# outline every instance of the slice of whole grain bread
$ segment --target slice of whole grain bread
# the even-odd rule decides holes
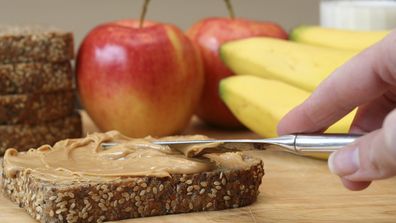
[[[10,63],[33,62],[57,62],[72,60],[74,55],[73,37],[72,33],[63,31],[53,27],[37,26],[0,26],[0,63]]]
[[[67,138],[76,138],[81,137],[82,132],[82,128],[81,119],[79,113],[76,112],[68,116],[49,122],[42,123],[34,125],[25,124],[11,125],[0,125],[0,155],[3,155],[6,149],[12,147],[17,149],[20,151],[25,151],[31,148],[39,146],[45,144],[49,144],[51,145],[60,140]]]
[[[61,91],[72,90],[72,71],[70,62],[66,61],[67,62],[51,63],[28,63],[6,64],[0,64],[0,94],[12,94],[35,93],[46,93],[56,91]]]
[[[42,223],[47,222],[55,223],[60,222],[74,223],[79,222],[94,222],[111,221],[132,218],[201,211],[212,211],[230,208],[236,208],[248,205],[255,201],[259,192],[259,187],[264,174],[262,161],[256,158],[250,168],[241,170],[225,169],[217,169],[212,171],[193,174],[174,174],[169,177],[162,178],[158,177],[129,177],[121,178],[110,181],[73,181],[54,184],[23,170],[17,172],[15,177],[9,177],[3,172],[2,186],[4,195],[23,208],[34,218]],[[244,159],[254,159],[245,155]]]
[[[0,125],[9,124],[37,124],[42,122],[46,122],[58,119],[70,115],[75,107],[75,103],[73,91],[59,91],[45,94],[26,94],[0,95]]]

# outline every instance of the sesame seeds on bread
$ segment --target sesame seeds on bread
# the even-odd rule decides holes
[[[71,60],[74,56],[74,46],[72,33],[63,31],[56,28],[41,26],[0,26],[0,63],[10,63],[33,62],[58,62]]]
[[[9,124],[37,124],[63,118],[69,115],[73,112],[75,106],[74,95],[72,91],[59,91],[43,94],[22,94],[4,95],[0,95],[0,125]]]
[[[80,114],[77,112],[72,113],[72,114],[65,117],[48,122],[45,122],[33,125],[26,124],[4,125],[0,125],[0,155],[3,155],[6,149],[11,148],[15,148],[19,151],[25,151],[31,148],[37,147],[45,144],[49,144],[51,145],[60,140],[67,138],[74,138],[82,136],[82,126]]]
[[[73,34],[56,28],[36,25],[30,26],[20,26],[0,25],[0,156],[9,147],[15,148],[21,151],[44,144],[52,144],[61,139],[81,136],[82,129],[79,114],[74,114],[75,102],[73,83],[73,73],[70,60],[74,58],[74,51]]]
[[[3,175],[2,187],[4,195],[23,208],[35,219],[41,222],[67,222],[72,223],[112,221],[133,218],[201,211],[213,211],[231,208],[236,208],[252,204],[256,199],[259,193],[258,189],[264,172],[261,160],[257,160],[256,164],[245,170],[234,170],[220,169],[212,171],[186,175],[176,174],[168,178],[148,177],[138,177],[124,178],[107,182],[73,182],[69,184],[58,185],[47,182],[20,171],[15,178],[10,178]]]
[[[42,93],[46,93],[56,91],[67,91],[72,90],[72,70],[69,60],[64,62],[48,63],[28,63],[0,64],[0,94],[6,95],[9,94]]]
[[[188,157],[176,148],[151,143],[150,139],[129,139],[113,131],[105,133],[93,133],[84,138],[63,140],[57,143],[53,147],[44,146],[24,152],[19,152],[13,149],[7,150],[3,161],[2,186],[4,195],[23,208],[35,219],[41,222],[99,222],[160,215],[204,211],[212,211],[245,206],[254,202],[258,195],[258,191],[264,171],[261,159],[255,158],[236,151],[230,152],[225,152],[217,145],[204,145],[208,150],[203,154],[192,157]],[[216,155],[227,154],[234,154],[244,165],[229,166],[229,160],[214,160],[205,156],[209,154]],[[104,142],[116,143],[112,148],[100,146]],[[112,136],[121,136],[114,140]]]

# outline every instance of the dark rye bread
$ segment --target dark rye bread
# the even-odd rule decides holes
[[[66,61],[65,62],[51,63],[27,63],[5,64],[0,64],[0,94],[12,94],[35,93],[44,93],[56,91],[61,91],[72,90],[72,71],[70,62]]]
[[[43,94],[26,94],[4,95],[0,95],[0,125],[7,124],[38,124],[38,123],[50,121],[62,118],[72,113],[75,107],[75,103],[73,91],[58,91],[60,92],[55,92]]]
[[[175,174],[168,178],[150,177],[131,177],[109,181],[93,182],[95,181],[83,182],[79,181],[61,184],[47,182],[30,174],[29,171],[18,171],[15,177],[8,177],[3,173],[2,187],[4,195],[23,208],[34,218],[39,221],[48,223],[65,222],[73,223],[78,222],[99,222],[160,215],[202,211],[212,211],[245,206],[251,204],[256,200],[261,179],[264,174],[262,161],[256,159],[249,169],[241,170],[222,169],[194,174]],[[253,159],[248,156],[244,159]]]
[[[0,26],[0,63],[10,63],[33,62],[54,62],[67,61],[73,59],[74,53],[73,37],[72,33],[63,31],[52,27],[36,26]]]
[[[0,125],[0,155],[3,155],[6,149],[11,148],[15,148],[19,151],[25,151],[31,148],[40,146],[44,144],[49,144],[51,145],[60,140],[67,138],[76,138],[81,137],[82,133],[82,126],[81,121],[80,114],[76,112],[68,116],[54,121],[42,123],[35,125],[20,124],[18,125]]]

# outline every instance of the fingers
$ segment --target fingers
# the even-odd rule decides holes
[[[342,177],[344,185],[352,189],[364,188],[364,185],[374,180],[387,178],[396,175],[396,110],[393,110],[386,118],[383,125],[383,128],[370,133],[362,137],[344,149],[336,152],[331,155],[329,159],[329,168],[331,172]]]
[[[348,179],[341,178],[341,180],[344,186],[350,190],[355,191],[359,191],[367,188],[371,183],[371,181],[365,182],[357,182],[346,180]]]
[[[382,127],[383,121],[389,112],[391,112],[396,106],[396,96],[393,92],[389,92],[382,97],[376,99],[367,104],[360,106],[357,112],[353,122],[350,129],[350,132],[357,133],[365,133],[373,131]]]
[[[291,111],[281,120],[278,126],[278,133],[282,135],[290,133],[313,132],[326,128],[335,122],[361,104],[366,104],[387,92],[392,85],[396,85],[396,32],[392,32],[389,36],[379,43],[361,53],[339,68],[324,81],[320,84],[313,94],[302,104]]]
[[[359,169],[360,161],[359,153],[359,149],[357,149],[355,144],[354,144],[340,151],[333,153],[329,158],[328,162],[329,168],[331,172],[338,175],[342,177],[350,175],[355,173]]]

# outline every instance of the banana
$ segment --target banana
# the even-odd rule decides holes
[[[247,74],[251,75],[255,75],[266,78],[279,80],[307,91],[313,91],[319,83],[338,67],[355,55],[358,52],[352,51],[340,50],[308,45],[279,39],[263,37],[252,38],[228,42],[222,45],[220,51],[220,55],[227,66],[235,73],[241,75]]]
[[[276,128],[279,121],[286,113],[309,97],[310,93],[301,89],[289,85],[279,81],[266,79],[249,75],[243,75],[239,76],[234,76],[221,80],[219,92],[222,99],[235,116],[248,128],[258,134],[264,137],[273,137],[277,136]],[[326,132],[331,133],[347,133],[352,122],[355,112],[355,110],[330,127]]]
[[[321,46],[334,48],[346,50],[361,51],[366,48],[370,46],[384,38],[391,31],[357,31],[338,29],[326,28],[318,26],[300,26],[293,29],[290,34],[290,39],[297,42]]]

